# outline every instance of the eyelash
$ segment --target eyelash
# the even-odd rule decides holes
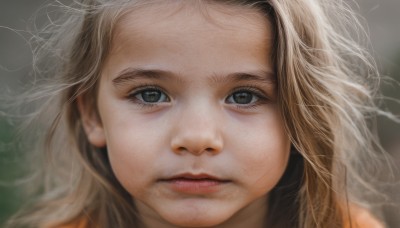
[[[269,97],[261,90],[253,86],[244,86],[233,89],[229,94],[224,100],[226,103],[234,105],[235,108],[240,109],[250,109],[255,108],[260,105],[270,102]],[[137,86],[137,87],[128,94],[127,98],[131,101],[141,106],[141,108],[150,108],[158,106],[161,103],[167,103],[165,102],[149,102],[143,101],[137,98],[138,95],[148,90],[152,90],[160,92],[165,95],[169,102],[171,99],[165,91],[164,89],[156,85],[148,84]],[[240,92],[249,93],[256,97],[257,101],[247,104],[228,103],[227,100],[235,94]]]
[[[246,86],[242,87],[236,88],[228,94],[230,95],[224,100],[226,101],[232,96],[236,93],[241,92],[248,92],[257,98],[257,101],[254,102],[249,104],[234,104],[235,108],[240,109],[252,109],[257,107],[260,105],[270,102],[270,98],[261,90],[256,87],[252,86]]]
[[[142,85],[138,86],[128,94],[127,99],[141,106],[141,108],[150,108],[155,107],[159,105],[159,102],[149,102],[143,101],[137,98],[136,96],[146,91],[151,90],[157,91],[160,92],[166,96],[169,101],[171,100],[167,94],[163,89],[158,86],[149,84],[150,85],[144,84],[146,85]]]

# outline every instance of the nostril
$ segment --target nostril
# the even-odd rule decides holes
[[[188,150],[184,147],[178,147],[177,150],[178,151],[180,152]]]
[[[175,153],[180,154],[184,153],[188,151],[187,148],[186,148],[182,146],[178,147],[175,147],[173,150]]]
[[[214,149],[209,147],[205,149],[205,151],[210,152],[214,152]]]
[[[182,147],[177,147],[175,150],[176,153],[180,153],[189,152],[195,154],[202,154],[204,152],[213,153],[217,150],[211,147],[206,147],[208,148],[197,150],[199,149],[193,149],[189,150],[188,148],[181,146]]]

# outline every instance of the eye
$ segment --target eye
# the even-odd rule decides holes
[[[233,93],[229,96],[226,98],[226,102],[230,104],[246,105],[256,103],[260,99],[258,95],[251,91],[241,90],[243,91],[238,91]]]
[[[139,101],[142,103],[156,103],[169,102],[170,100],[168,96],[162,91],[160,89],[152,88],[144,88],[131,94],[130,97],[136,99],[134,100]]]

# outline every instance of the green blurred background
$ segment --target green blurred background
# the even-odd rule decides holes
[[[16,210],[21,203],[21,198],[17,188],[13,185],[9,184],[17,179],[20,175],[21,165],[18,161],[17,149],[12,147],[12,128],[4,119],[0,119],[0,141],[1,139],[0,148],[0,227],[3,227],[1,225],[10,214]]]
[[[18,30],[26,30],[28,24],[32,24],[30,20],[36,11],[48,0],[0,0],[0,92],[8,89],[21,88],[31,68],[32,55],[29,46],[23,37],[14,32],[10,28]],[[356,0],[359,5],[358,12],[366,18],[370,29],[371,39],[383,74],[388,75],[400,82],[400,0]],[[18,145],[12,143],[15,127],[0,114],[0,227],[9,216],[16,211],[22,203],[21,191],[12,184],[21,177],[21,168],[20,155],[22,151],[18,150]],[[393,156],[396,164],[400,165],[400,125],[381,118],[379,124],[379,132],[383,145]],[[395,183],[391,186],[387,186],[387,190],[394,205],[383,207],[383,215],[389,227],[400,227],[400,184]],[[386,96],[400,99],[400,87],[390,83],[383,83],[382,88]],[[387,102],[386,106],[395,114],[400,115],[400,105],[393,102]],[[397,179],[400,183],[400,172],[396,172]],[[0,104],[0,113],[5,110],[1,108],[2,104]],[[43,15],[43,10],[39,15]]]

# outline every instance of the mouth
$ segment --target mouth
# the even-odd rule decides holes
[[[179,180],[198,181],[208,180],[209,181],[224,182],[228,182],[229,180],[224,179],[214,176],[207,174],[198,174],[185,173],[176,175],[163,179],[160,180],[162,181],[168,181]]]
[[[212,175],[206,174],[198,174],[184,173],[178,175],[172,176],[164,179],[160,179],[160,182],[167,185],[171,190],[176,192],[188,194],[208,194],[220,191],[225,185],[230,183],[232,180],[224,179]]]

